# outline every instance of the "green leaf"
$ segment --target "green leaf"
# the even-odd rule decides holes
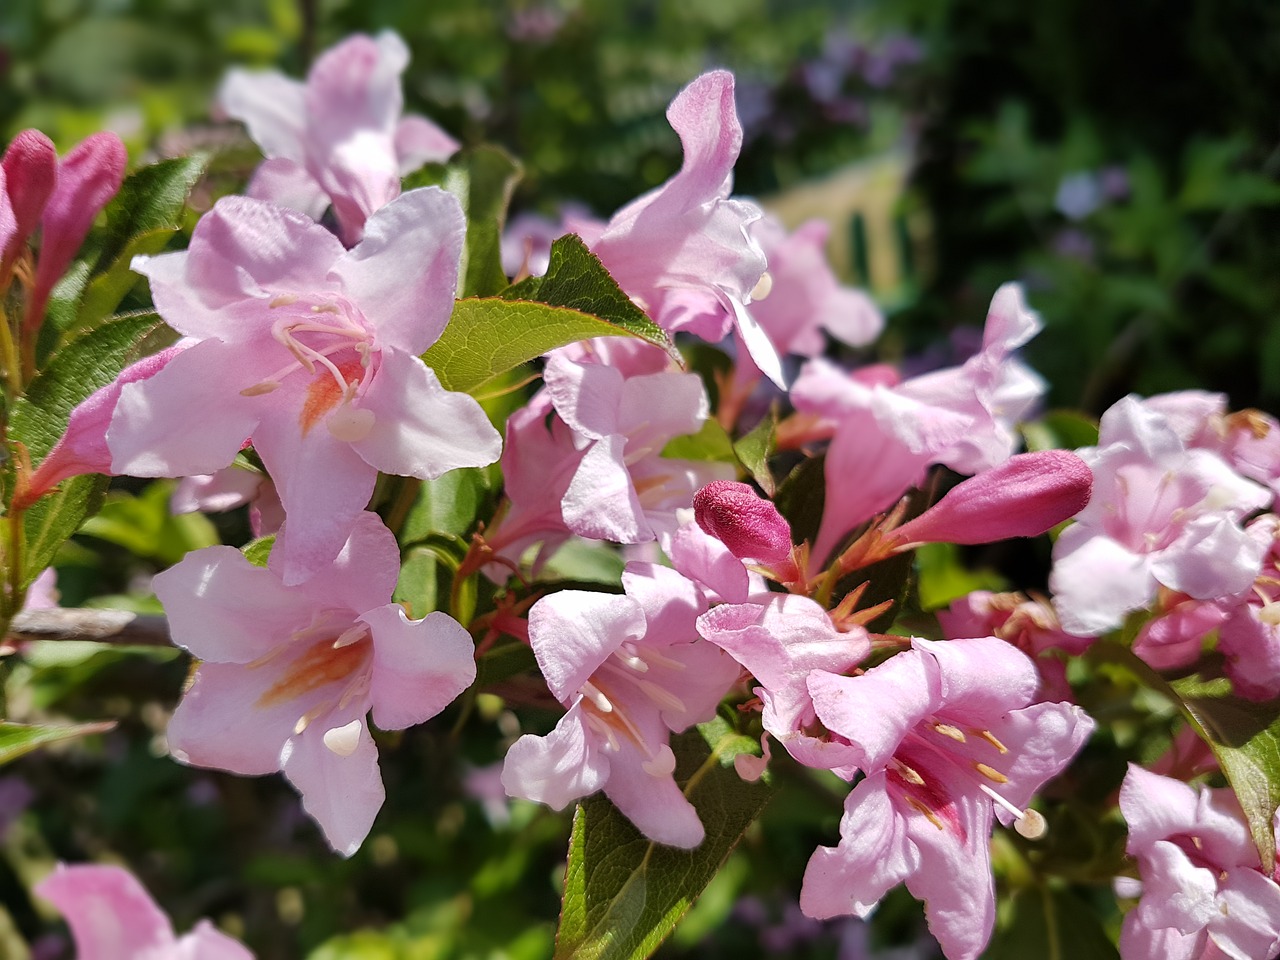
[[[119,258],[133,239],[140,235],[162,230],[174,230],[179,227],[188,196],[208,165],[208,155],[197,153],[187,156],[164,160],[137,170],[125,180],[118,194],[106,207],[106,225],[99,256],[99,266],[103,267]]]
[[[457,301],[450,322],[440,338],[422,356],[448,390],[472,391],[491,379],[560,346],[599,336],[637,336],[679,358],[667,335],[626,296],[601,263],[575,235],[560,238],[553,244],[547,273],[541,277],[531,277],[502,291],[498,297],[468,298]]]
[[[1056,410],[1047,412],[1036,420],[1020,425],[1028,449],[1033,452],[1051,449],[1075,449],[1096,445],[1098,441],[1098,422],[1077,412],[1068,410]]]
[[[770,797],[767,784],[744,782],[733,769],[733,757],[759,748],[755,739],[737,732],[719,717],[671,740],[677,758],[676,781],[697,810],[707,833],[702,845],[693,850],[681,850],[648,841],[602,794],[582,802],[574,818],[555,956],[559,960],[640,960],[652,954],[710,881]]]
[[[259,567],[266,567],[276,538],[275,533],[259,538],[247,544],[242,548],[242,552],[247,560],[253,565]]]
[[[776,507],[791,526],[793,541],[799,543],[807,540],[811,543],[815,540],[825,504],[824,456],[804,460],[789,474],[778,488],[774,501]],[[824,558],[814,556],[814,569],[820,569]]]
[[[0,722],[0,767],[42,746],[112,729],[116,725],[113,721],[68,725],[33,725],[5,722]]]
[[[30,507],[22,516],[24,547],[22,558],[22,581],[24,586],[30,584],[53,560],[61,546],[78,530],[84,518],[95,513],[102,504],[109,482],[108,477],[97,475],[83,475],[63,481],[54,492],[44,497]]]
[[[587,313],[539,303],[488,298],[457,300],[450,322],[441,337],[423,354],[423,360],[434,370],[444,388],[455,391],[473,391],[491,379],[552,349],[592,337],[639,335],[626,328]]]
[[[733,449],[738,459],[765,493],[772,498],[776,492],[776,484],[767,460],[774,454],[776,447],[777,412],[772,408],[768,414],[757,426],[735,443]]]
[[[467,231],[461,266],[459,289],[463,297],[485,297],[494,295],[508,286],[509,281],[502,267],[500,244],[507,210],[513,190],[522,176],[522,167],[510,154],[498,147],[488,145],[462,151],[444,165],[430,164],[405,180],[406,189],[430,185],[441,186],[459,200],[467,220]]]
[[[732,441],[718,421],[708,418],[697,432],[673,438],[663,449],[661,455],[668,458],[686,459],[696,461],[738,463]]]
[[[432,533],[442,533],[463,536],[469,533],[481,508],[491,493],[486,472],[481,468],[459,468],[447,472],[435,480],[421,482],[416,500],[405,519],[401,532],[401,541],[407,543],[421,539]]]
[[[175,482],[171,480],[159,480],[151,483],[137,496],[121,491],[111,493],[99,512],[85,521],[79,532],[119,545],[136,556],[156,560],[163,566],[173,565],[191,551],[220,543],[216,528],[207,517],[198,513],[173,515],[169,505]]]
[[[997,932],[989,948],[983,955],[983,960],[1027,960],[1032,957],[1047,960],[1119,960],[1117,949],[1105,932],[1099,916],[1070,891],[1033,887],[1016,890],[1009,905],[1011,919],[1008,925]]]
[[[65,337],[90,328],[118,307],[122,300],[140,280],[142,276],[132,271],[131,264],[136,255],[153,255],[163,251],[176,231],[171,228],[159,228],[138,235],[129,240],[119,257],[102,273],[98,274],[87,286],[77,312],[75,321],[68,327],[63,327]]]
[[[1197,675],[1172,681],[1169,685],[1193,723],[1211,748],[1239,801],[1258,849],[1264,871],[1269,875],[1275,866],[1276,850],[1272,819],[1280,803],[1280,699],[1262,702],[1251,701],[1232,694],[1229,681],[1224,678],[1207,679]]]

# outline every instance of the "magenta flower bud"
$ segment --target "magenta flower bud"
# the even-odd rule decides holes
[[[926,542],[946,542],[958,544],[982,544],[1015,537],[1034,537],[1078,513],[1088,503],[1092,491],[1093,473],[1081,458],[1069,451],[1050,450],[1018,455],[991,469],[960,483],[927,511],[895,530],[891,536],[903,543]]]
[[[27,316],[34,318],[42,316],[50,291],[66,270],[83,242],[96,216],[118,191],[122,183],[128,158],[124,145],[115,134],[105,132],[90,136],[75,147],[58,164],[56,185],[43,210],[41,218],[42,236],[32,300]]]
[[[37,130],[29,129],[18,134],[10,143],[0,163],[3,168],[5,188],[16,226],[15,238],[10,243],[11,247],[20,245],[34,232],[57,180],[57,155],[54,146],[47,136]]]
[[[695,519],[705,532],[718,539],[739,559],[758,564],[772,570],[785,580],[795,579],[797,572],[793,559],[790,527],[771,501],[760,498],[748,484],[731,481],[715,481],[702,487],[694,496]]]

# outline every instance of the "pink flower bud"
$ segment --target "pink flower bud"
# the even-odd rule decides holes
[[[900,542],[946,542],[960,544],[982,544],[1015,537],[1036,536],[1078,513],[1089,502],[1093,479],[1091,471],[1081,458],[1069,451],[1051,450],[1018,455],[991,469],[960,483],[931,508],[893,532],[892,536]]]
[[[66,431],[34,472],[26,476],[20,475],[13,499],[13,509],[25,509],[63,480],[87,473],[111,474],[111,456],[105,437],[124,385],[151,378],[186,346],[179,344],[167,348],[136,362],[123,370],[116,380],[94,392],[72,410]]]
[[[771,502],[758,496],[748,484],[731,481],[715,481],[702,487],[694,496],[695,519],[705,532],[721,541],[733,555],[742,560],[759,564],[772,570],[785,580],[794,579],[797,573],[793,558],[790,526]]]
[[[7,260],[13,251],[9,248],[20,246],[35,230],[57,180],[57,156],[54,146],[47,136],[37,130],[29,129],[20,133],[12,140],[0,161],[4,174],[4,185],[15,223],[15,233],[2,252]]]
[[[96,216],[120,188],[127,163],[127,151],[116,134],[104,132],[90,136],[75,147],[58,164],[56,185],[45,206],[41,218],[42,236],[35,283],[28,317],[41,317],[50,291],[68,267],[84,240]]]

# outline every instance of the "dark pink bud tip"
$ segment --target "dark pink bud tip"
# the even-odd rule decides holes
[[[946,542],[960,544],[981,544],[1016,537],[1036,536],[1080,512],[1090,500],[1093,479],[1091,471],[1081,458],[1069,451],[1051,450],[1015,456],[994,468],[962,482],[926,512],[896,530],[893,535],[901,542]]]
[[[774,571],[786,580],[795,576],[790,528],[786,520],[780,515],[772,502],[762,498],[747,484],[733,481],[714,481],[701,488],[694,497],[695,518],[705,532],[718,539],[739,559],[759,564]]]
[[[57,177],[57,155],[54,146],[47,136],[37,130],[29,129],[20,133],[11,141],[0,162],[4,169],[6,186],[17,227],[18,243],[25,241],[38,225],[45,206],[54,189]]]

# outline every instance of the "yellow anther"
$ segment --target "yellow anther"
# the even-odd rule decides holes
[[[1008,782],[1008,778],[988,765],[981,763],[975,763],[975,769],[985,777],[993,782],[1001,784]]]

